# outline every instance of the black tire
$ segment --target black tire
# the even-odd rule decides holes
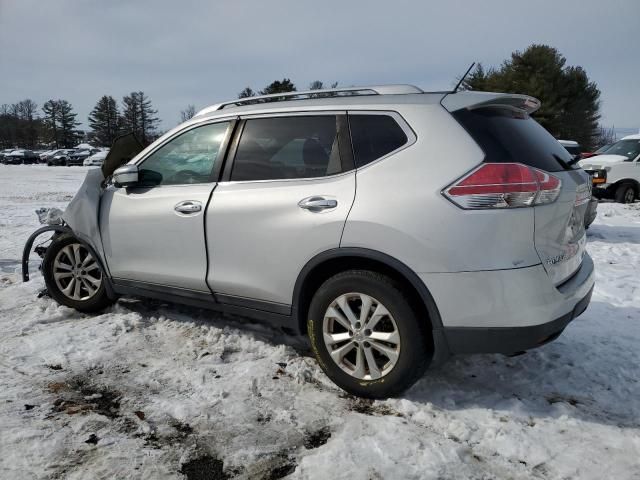
[[[69,245],[76,244],[82,245],[72,234],[63,234],[53,239],[47,250],[43,260],[42,269],[45,282],[49,295],[60,304],[86,313],[101,311],[115,302],[107,296],[105,285],[104,273],[99,266],[102,280],[99,287],[93,296],[85,300],[77,300],[69,297],[59,287],[54,278],[54,262],[60,251]],[[81,247],[86,250],[84,246]]]
[[[423,374],[431,360],[432,352],[430,345],[430,331],[426,319],[420,319],[411,305],[410,301],[396,282],[387,276],[375,272],[363,270],[350,270],[338,274],[325,281],[316,292],[312,300],[307,317],[307,328],[312,347],[318,362],[323,370],[332,381],[341,388],[354,395],[367,398],[385,398],[399,394],[415,383]],[[343,370],[331,357],[329,350],[323,339],[323,324],[325,313],[334,300],[343,295],[353,292],[370,296],[384,305],[395,321],[400,340],[399,354],[396,363],[389,372],[380,378],[367,380],[355,377]],[[362,344],[368,348],[366,340]]]
[[[636,196],[635,188],[631,184],[627,183],[623,183],[615,189],[615,201],[619,203],[634,203]]]

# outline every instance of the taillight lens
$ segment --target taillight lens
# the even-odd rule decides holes
[[[561,185],[561,180],[545,171],[515,163],[487,163],[480,166],[444,190],[443,194],[461,208],[470,209],[515,208],[546,204],[554,202],[560,193]]]

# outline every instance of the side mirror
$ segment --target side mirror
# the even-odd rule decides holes
[[[138,169],[137,165],[126,165],[116,169],[112,176],[112,181],[115,187],[127,187],[132,186],[138,183]]]

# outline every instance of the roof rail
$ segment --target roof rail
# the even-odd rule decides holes
[[[341,96],[364,95],[383,95],[425,93],[419,88],[413,85],[398,84],[394,85],[369,86],[359,87],[349,87],[288,92],[242,98],[212,105],[197,112],[196,117],[231,106],[239,106],[282,101],[322,98]]]

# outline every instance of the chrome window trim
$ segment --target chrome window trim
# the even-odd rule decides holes
[[[347,110],[347,116],[354,115],[384,115],[389,116],[395,120],[398,125],[403,131],[407,137],[407,141],[402,145],[396,149],[372,161],[361,167],[356,167],[356,171],[361,171],[368,168],[397,153],[410,147],[416,143],[418,138],[415,132],[399,112],[390,110]],[[355,156],[356,154],[354,150],[354,164],[356,161]],[[353,144],[353,139],[350,132],[351,139]]]

